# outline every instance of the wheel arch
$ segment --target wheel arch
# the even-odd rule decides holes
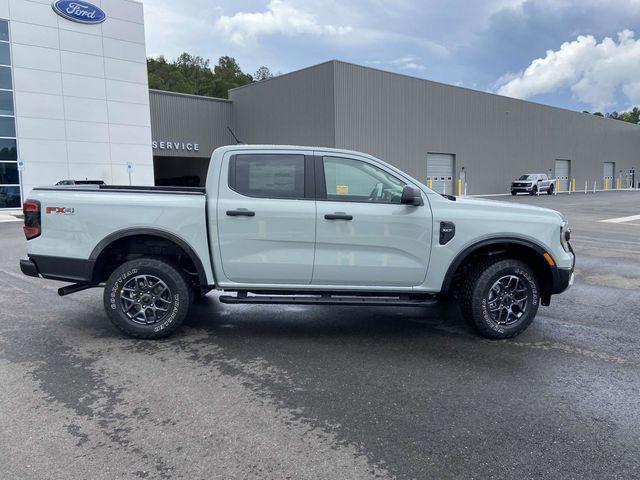
[[[208,282],[205,268],[199,256],[192,248],[187,241],[172,233],[161,229],[153,228],[128,228],[111,233],[97,244],[91,252],[89,259],[94,261],[93,275],[95,279],[100,275],[101,263],[106,253],[117,243],[138,238],[154,238],[163,240],[169,242],[182,250],[191,261],[196,270],[198,279],[200,286],[206,287]]]
[[[445,294],[450,293],[453,288],[456,277],[463,272],[466,265],[473,264],[474,260],[480,258],[505,252],[511,254],[514,258],[522,260],[534,269],[540,280],[542,293],[541,297],[544,305],[548,305],[554,286],[558,282],[559,275],[555,260],[548,250],[536,242],[529,239],[517,237],[496,237],[494,238],[487,238],[477,241],[466,247],[455,257],[448,269],[442,284],[441,292]],[[545,258],[545,254],[551,258],[553,265]]]

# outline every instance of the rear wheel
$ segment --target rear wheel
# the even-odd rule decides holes
[[[131,337],[152,339],[165,337],[171,334],[182,324],[188,313],[193,298],[191,289],[179,267],[168,261],[152,258],[143,258],[126,262],[114,271],[106,282],[104,293],[104,305],[111,322],[122,331]]]
[[[493,339],[502,339],[515,337],[526,329],[532,322],[537,312],[540,300],[539,293],[540,289],[538,279],[530,267],[521,261],[502,257],[490,259],[475,266],[471,271],[462,286],[461,293],[461,309],[466,321],[482,336]]]

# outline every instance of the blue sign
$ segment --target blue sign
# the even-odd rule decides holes
[[[53,10],[59,15],[69,20],[86,24],[98,24],[104,22],[106,18],[106,14],[98,7],[90,3],[73,0],[57,0],[52,5]]]

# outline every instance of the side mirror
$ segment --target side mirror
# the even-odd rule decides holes
[[[407,205],[418,206],[422,205],[422,198],[421,194],[419,190],[409,185],[405,185],[402,192],[401,200],[400,204]]]

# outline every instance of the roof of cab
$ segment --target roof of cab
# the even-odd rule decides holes
[[[345,149],[341,149],[326,147],[312,146],[290,145],[255,144],[238,144],[236,145],[229,145],[216,148],[213,153],[217,153],[222,154],[229,151],[244,150],[294,150],[317,151],[327,152],[344,153],[375,159],[376,158],[363,152]]]

